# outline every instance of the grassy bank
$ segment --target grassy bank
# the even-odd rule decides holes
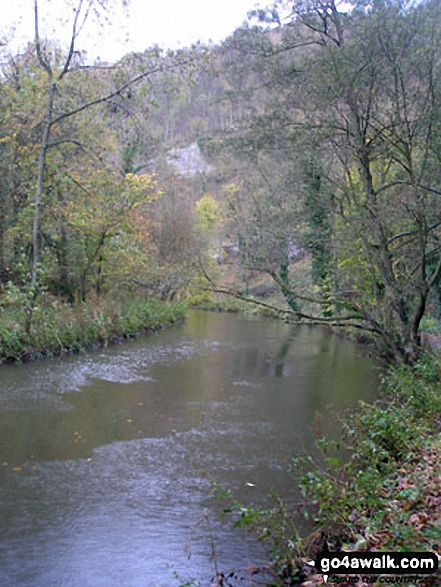
[[[236,517],[236,525],[247,528],[268,544],[274,581],[270,584],[277,587],[306,584],[310,587],[322,584],[323,578],[314,569],[308,570],[307,561],[314,559],[326,540],[331,550],[374,551],[429,551],[436,545],[441,551],[441,361],[427,354],[413,367],[392,368],[383,381],[381,398],[372,405],[363,404],[343,421],[343,447],[349,450],[350,457],[341,458],[342,448],[339,443],[318,439],[321,459],[308,457],[294,460],[292,466],[295,484],[301,488],[305,500],[296,506],[289,506],[275,499],[273,508],[257,509],[236,502],[225,509]],[[299,515],[307,518],[312,524],[311,534],[301,537],[296,529],[299,525]],[[439,574],[431,585],[441,585]]]
[[[193,304],[194,309],[198,309],[208,311],[230,313],[255,314],[259,313],[258,307],[248,302],[245,302],[236,298],[224,296],[222,298],[211,300],[207,300],[201,303]]]
[[[140,334],[157,330],[184,317],[187,306],[182,303],[165,303],[139,295],[125,295],[117,297],[104,297],[74,306],[64,304],[55,299],[39,299],[34,311],[31,328],[28,334],[25,330],[26,316],[24,308],[19,306],[9,306],[0,309],[0,363],[36,360],[40,358],[69,354],[134,338]]]

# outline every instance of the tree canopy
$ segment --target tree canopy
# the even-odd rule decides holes
[[[249,202],[239,223],[247,237],[238,235],[248,248],[245,262],[251,268],[269,272],[290,300],[301,302],[301,296],[284,271],[282,250],[287,258],[293,240],[310,250],[315,286],[315,312],[306,312],[289,304],[298,317],[325,323],[344,324],[373,333],[385,353],[408,361],[418,353],[420,324],[431,293],[439,287],[441,274],[440,247],[440,81],[440,11],[434,1],[410,5],[400,2],[358,3],[345,13],[333,2],[294,2],[284,25],[271,32],[250,28],[234,34],[227,44],[241,58],[238,66],[232,63],[230,79],[240,96],[243,83],[234,74],[249,59],[252,65],[247,71],[259,97],[256,115],[243,123],[228,139],[233,151],[255,170],[256,186],[250,187],[250,179],[242,180],[238,193]],[[277,21],[274,10],[258,19]],[[262,253],[263,243],[268,242],[267,253]]]

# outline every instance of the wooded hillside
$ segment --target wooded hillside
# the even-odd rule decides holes
[[[0,272],[3,309],[16,302],[27,308],[27,330],[31,327],[35,299],[53,296],[69,303],[127,288],[140,288],[166,300],[204,289],[223,289],[217,284],[218,262],[226,259],[242,267],[244,287],[232,288],[231,295],[246,296],[247,271],[268,275],[284,295],[284,309],[295,320],[344,326],[369,333],[388,358],[411,362],[419,353],[421,321],[427,314],[438,317],[441,295],[440,225],[441,163],[441,12],[435,0],[413,4],[399,1],[355,2],[340,9],[333,1],[299,0],[252,12],[248,26],[237,30],[221,45],[164,52],[155,47],[126,57],[116,64],[87,64],[77,49],[81,11],[74,12],[71,38],[65,47],[39,37],[37,3],[35,41],[20,55],[11,55],[5,45],[0,80]],[[206,171],[184,173],[172,163],[178,149],[186,148],[200,149]],[[306,294],[293,280],[292,262],[306,254],[310,258],[311,288]]]

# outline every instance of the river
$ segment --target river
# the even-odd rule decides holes
[[[362,356],[358,346],[312,327],[299,327],[263,318],[190,311],[187,320],[160,333],[123,345],[63,359],[46,360],[33,364],[0,367],[0,587],[173,587],[192,577],[206,585],[213,573],[208,526],[202,514],[207,507],[221,569],[246,567],[246,551],[241,534],[220,521],[210,498],[212,481],[230,488],[242,499],[261,502],[271,492],[291,496],[294,482],[286,470],[286,460],[311,448],[320,412],[324,427],[332,434],[336,428],[328,414],[375,397],[377,376],[375,365]]]

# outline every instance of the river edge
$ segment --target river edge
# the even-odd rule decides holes
[[[352,454],[349,462],[338,458],[340,446],[324,437],[318,437],[317,446],[322,450],[322,460],[319,464],[303,459],[294,459],[292,467],[298,474],[296,481],[304,494],[305,502],[294,511],[276,499],[276,506],[264,511],[236,501],[229,491],[221,492],[220,498],[226,503],[225,512],[234,516],[236,526],[252,532],[270,547],[269,565],[250,574],[273,575],[269,587],[315,587],[323,584],[323,575],[310,564],[323,549],[353,551],[432,551],[441,554],[441,357],[432,344],[428,344],[422,356],[415,365],[389,366],[381,380],[379,398],[371,405],[361,402],[359,406],[345,415],[346,420],[342,427],[342,446]],[[237,300],[215,302],[198,308],[209,311],[265,315],[275,319],[289,320],[261,308],[247,309],[248,304]],[[314,522],[314,531],[302,536],[293,525],[293,518],[300,515]],[[369,341],[344,330],[322,326],[325,331],[370,347]],[[439,572],[427,578],[427,585],[441,585]],[[377,585],[380,577],[373,575],[363,585]],[[346,576],[349,585],[355,576]],[[290,532],[285,532],[279,528],[290,528]]]
[[[144,296],[132,295],[113,297],[109,296],[72,306],[52,300],[42,300],[34,311],[33,324],[28,334],[25,330],[25,309],[21,307],[3,309],[3,313],[0,317],[0,364],[32,362],[40,359],[61,357],[122,343],[153,333],[184,319],[188,306],[182,302],[166,302],[150,299]]]
[[[341,547],[346,550],[427,550],[441,541],[441,491],[437,479],[440,475],[441,451],[441,391],[440,386],[441,368],[438,358],[428,355],[412,367],[393,368],[384,380],[381,398],[371,406],[363,405],[354,411],[351,422],[346,424],[347,442],[354,454],[349,464],[336,463],[335,456],[329,462],[329,447],[324,439],[319,439],[324,451],[324,471],[311,469],[303,473],[300,482],[313,506],[304,511],[317,520],[315,532],[302,538],[279,533],[285,517],[293,514],[280,504],[270,510],[256,512],[247,506],[240,513],[238,519],[243,526],[252,527],[260,537],[264,528],[267,535],[262,537],[271,544],[274,555],[271,568],[277,582],[272,584],[282,587],[302,584],[313,586],[321,584],[322,576],[313,569],[308,570],[307,562],[315,557],[322,544],[322,532],[325,532],[329,546],[333,550]],[[144,311],[143,320],[148,312],[151,326],[136,330],[124,330],[76,351],[68,349],[65,354],[116,344],[162,328],[181,319],[185,313],[185,306],[167,305],[143,299],[138,304]],[[82,305],[81,310],[92,329],[100,327],[100,337],[105,333],[102,325],[114,328],[116,317],[109,308],[99,307],[95,301],[85,313]],[[125,308],[132,308],[139,302],[125,300]],[[309,463],[296,463],[305,467]],[[168,306],[171,314],[164,311]],[[129,328],[136,327],[133,321]],[[168,314],[168,322],[163,321]],[[427,481],[421,484],[421,478]]]
[[[237,501],[227,489],[218,495],[225,506],[224,512],[233,517],[236,528],[244,528],[266,544],[270,553],[268,566],[253,570],[248,577],[271,574],[273,578],[267,587],[317,587],[323,584],[323,575],[313,564],[320,551],[375,552],[417,551],[441,553],[441,361],[438,355],[427,352],[414,366],[391,367],[382,380],[380,397],[371,405],[360,402],[360,406],[345,415],[341,444],[319,436],[316,442],[322,453],[321,461],[294,458],[291,467],[296,485],[301,488],[305,501],[293,508],[276,497],[271,508],[259,509]],[[299,515],[314,521],[314,530],[302,536],[295,525]],[[436,586],[441,585],[440,571],[417,583]],[[354,584],[354,576],[341,576],[329,579],[345,585]],[[379,585],[379,575],[373,575],[359,585]],[[342,447],[352,452],[349,461],[337,457]]]
[[[382,382],[380,396],[373,405],[360,404],[345,424],[343,439],[346,446],[352,450],[352,459],[343,465],[326,458],[326,442],[323,447],[326,466],[325,471],[305,474],[301,482],[304,493],[315,498],[316,531],[303,542],[305,557],[297,557],[297,568],[305,569],[306,559],[314,558],[324,546],[337,550],[378,552],[382,551],[441,552],[441,361],[437,354],[427,353],[413,366],[391,367]],[[313,569],[306,573],[309,586],[321,584],[322,576]],[[427,584],[441,585],[440,573],[428,578]],[[377,584],[379,576],[372,576],[368,583]]]
[[[201,311],[249,315],[266,317],[275,320],[280,320],[288,324],[296,324],[300,326],[312,326],[324,332],[363,346],[367,356],[387,366],[387,358],[375,355],[375,348],[374,341],[369,337],[368,333],[355,332],[343,327],[338,327],[326,324],[311,324],[306,320],[303,322],[293,321],[288,312],[284,313],[281,309],[279,313],[277,311],[255,305],[249,301],[240,300],[235,298],[231,299],[226,299],[213,301],[196,304],[190,307]],[[427,344],[432,348],[434,345]]]

